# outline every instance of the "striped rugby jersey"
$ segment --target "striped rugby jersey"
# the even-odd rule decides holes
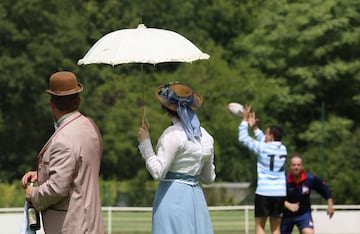
[[[265,135],[260,129],[256,129],[254,132],[256,139],[249,136],[248,129],[248,122],[242,121],[239,127],[239,141],[257,155],[257,187],[255,193],[264,196],[277,197],[286,196],[286,181],[285,168],[287,153],[287,149],[281,142],[277,141],[269,142],[265,142]]]

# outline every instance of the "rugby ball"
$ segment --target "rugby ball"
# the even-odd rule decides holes
[[[227,105],[227,110],[232,114],[237,117],[242,117],[243,115],[243,110],[244,112],[243,106],[239,103],[232,102]]]

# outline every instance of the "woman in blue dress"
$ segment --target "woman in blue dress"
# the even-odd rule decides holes
[[[210,184],[215,180],[214,151],[214,142],[213,138],[205,129],[200,126],[200,122],[195,112],[202,105],[202,97],[190,87],[184,84],[177,82],[173,82],[156,88],[155,95],[171,119],[172,125],[164,130],[157,143],[156,152],[153,149],[148,129],[146,125],[140,127],[138,135],[139,149],[146,162],[146,167],[154,179],[160,181],[154,198],[152,218],[152,234],[212,234],[213,230],[207,204],[201,187],[199,183]]]

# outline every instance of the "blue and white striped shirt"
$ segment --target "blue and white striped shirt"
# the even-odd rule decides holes
[[[278,197],[282,196],[286,196],[286,183],[285,166],[287,154],[287,149],[280,141],[265,142],[265,135],[260,129],[256,129],[254,132],[256,139],[250,137],[248,131],[248,122],[242,121],[239,127],[239,141],[257,155],[257,187],[255,193],[263,196]]]

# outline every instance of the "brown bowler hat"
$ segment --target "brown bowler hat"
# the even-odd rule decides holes
[[[74,94],[79,93],[83,90],[83,86],[78,82],[76,77],[74,73],[66,71],[60,71],[62,72],[57,72],[51,75],[50,78],[50,89],[45,91],[47,92],[47,93],[58,96],[65,96]]]
[[[201,96],[196,92],[192,90],[192,88],[187,85],[183,84],[179,82],[174,82],[166,85],[162,85],[156,88],[155,90],[155,94],[156,98],[160,101],[160,103],[169,109],[175,111],[177,110],[177,104],[170,103],[168,99],[165,96],[161,95],[165,92],[174,92],[177,96],[182,98],[186,98],[192,95],[193,95],[193,101],[191,105],[190,106],[194,111],[200,108],[202,104],[203,100]]]

